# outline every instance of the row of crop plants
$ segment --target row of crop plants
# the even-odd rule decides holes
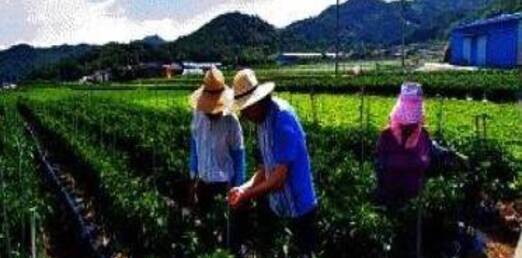
[[[471,72],[465,71],[437,72],[428,73],[422,72],[414,72],[406,74],[396,73],[370,72],[356,76],[350,75],[344,75],[336,76],[330,73],[311,73],[307,75],[269,72],[265,73],[260,69],[259,76],[259,81],[275,81],[280,90],[295,92],[308,92],[312,91],[330,93],[350,93],[359,92],[363,87],[367,93],[382,95],[396,95],[396,87],[406,81],[415,81],[422,84],[426,93],[433,96],[438,94],[450,97],[471,97],[475,99],[486,99],[498,101],[514,101],[519,97],[522,90],[522,74],[518,71],[479,71]],[[201,76],[180,76],[170,80],[158,79],[141,80],[127,83],[117,83],[105,88],[131,89],[137,86],[145,86],[162,89],[191,89],[201,84]],[[228,83],[232,84],[233,73],[227,73]]]
[[[389,252],[389,246],[393,244],[393,233],[398,225],[395,221],[391,221],[372,203],[372,191],[375,186],[373,171],[371,150],[376,138],[377,128],[371,124],[362,130],[356,127],[336,127],[315,124],[309,120],[304,123],[307,130],[317,185],[321,198],[321,240],[320,248],[326,255],[347,250],[361,250],[360,256],[381,256]],[[131,148],[132,152],[139,153],[143,160],[141,164],[132,165],[123,171],[146,169],[147,177],[153,182],[178,179],[186,176],[187,145],[189,130],[190,112],[180,104],[176,102],[168,109],[147,108],[142,105],[129,105],[134,102],[116,96],[76,96],[56,102],[48,102],[39,107],[32,104],[33,109],[44,110],[54,120],[72,127],[62,130],[62,134],[81,133],[97,140],[90,144],[112,146],[112,151],[116,152]],[[466,184],[473,185],[498,194],[498,198],[513,195],[513,181],[520,169],[509,153],[505,152],[502,145],[482,139],[477,141],[465,137],[461,139],[449,139],[471,157],[474,167],[471,171],[461,168],[431,180],[427,187],[422,204],[426,210],[426,216],[434,218],[441,214],[445,216],[456,216],[459,206],[467,201],[461,193]],[[366,149],[366,155],[361,155],[361,145]],[[89,148],[79,144],[78,149]],[[74,141],[71,136],[64,141]],[[249,150],[253,142],[249,139]],[[362,244],[368,248],[359,248]],[[142,221],[146,225],[151,222]],[[375,253],[367,252],[374,249]]]
[[[454,139],[478,137],[476,122],[477,118],[486,117],[486,138],[496,140],[507,146],[513,154],[522,160],[522,140],[518,135],[522,128],[522,111],[519,104],[507,103],[499,104],[488,102],[459,100],[442,98],[429,98],[425,99],[426,125],[433,134],[444,134],[447,138]],[[278,93],[277,95],[289,101],[296,109],[301,119],[310,123],[316,123],[323,127],[352,128],[361,128],[361,95],[355,95]],[[109,91],[89,93],[74,91],[69,91],[69,95],[77,95],[87,98],[94,96],[103,96],[119,103],[124,102],[128,105],[136,105],[161,112],[174,113],[180,109],[188,110],[187,96],[191,93],[186,91],[150,91],[142,90],[120,91]],[[389,114],[396,100],[395,98],[374,96],[363,96],[365,110],[363,115],[368,117],[369,122],[375,127],[382,128],[387,124]],[[378,134],[374,133],[370,138],[376,138]]]
[[[183,142],[183,138],[188,131],[190,117],[177,115],[181,112],[188,113],[187,97],[189,92],[177,91],[131,91],[85,92],[69,91],[67,96],[78,96],[69,102],[70,110],[81,110],[90,109],[91,104],[95,103],[99,106],[105,103],[119,103],[121,108],[128,109],[130,114],[140,114],[138,124],[132,127],[135,131],[131,142],[125,143],[129,148],[138,144],[151,150],[151,159],[156,156],[160,160],[165,160],[169,162],[168,171],[173,171],[174,164],[179,161],[175,157],[185,155],[186,148],[175,148],[176,143]],[[426,100],[426,124],[431,132],[456,147],[465,150],[469,142],[484,139],[496,142],[509,152],[505,155],[515,156],[518,161],[522,158],[522,143],[517,135],[522,128],[522,113],[519,106],[507,103],[499,104],[437,98]],[[335,127],[341,130],[352,131],[356,129],[361,131],[361,101],[364,101],[365,110],[363,114],[368,120],[366,127],[376,128],[365,137],[375,142],[378,129],[384,127],[389,113],[395,100],[392,98],[369,96],[337,95],[319,94],[315,95],[283,93],[282,97],[290,101],[296,108],[302,120],[325,127]],[[91,114],[99,119],[98,127],[103,127],[108,135],[120,135],[119,128],[112,128],[110,123],[103,123],[103,121],[112,121],[120,116],[111,117],[110,107],[103,107]],[[518,180],[509,186],[514,190],[522,189],[522,171],[518,171]],[[484,132],[482,136],[476,122],[480,117],[485,119]],[[70,106],[74,103],[86,103],[87,101],[89,105]],[[36,98],[45,98],[45,91]],[[164,144],[170,139],[174,139],[171,144]],[[52,91],[48,94],[60,95]],[[126,140],[132,137],[123,135]],[[128,130],[123,134],[130,134]],[[370,152],[374,148],[369,146]],[[125,118],[120,122],[126,122]]]
[[[75,130],[86,132],[94,139],[98,139],[92,144],[105,145],[118,145],[111,148],[115,151],[129,149],[140,154],[136,158],[142,158],[136,166],[147,170],[145,175],[139,180],[158,182],[186,177],[188,174],[186,166],[187,159],[188,125],[190,114],[185,110],[176,110],[173,115],[123,103],[114,103],[104,98],[94,98],[91,104],[88,99],[72,98],[63,101],[47,104],[40,109],[59,119],[64,119],[62,123],[71,124],[69,130],[73,135]],[[332,253],[344,249],[348,243],[355,249],[354,242],[350,241],[350,235],[364,243],[370,248],[375,249],[375,255],[382,254],[386,249],[385,243],[390,243],[392,234],[391,225],[383,216],[377,213],[376,208],[370,201],[371,188],[367,187],[373,179],[370,162],[364,161],[365,166],[360,175],[357,170],[350,169],[359,167],[358,162],[354,157],[344,157],[332,168],[320,167],[332,162],[317,159],[318,171],[324,179],[324,184],[341,186],[349,181],[354,188],[348,187],[342,187],[351,191],[351,195],[339,195],[340,192],[334,192],[333,187],[320,192],[326,208],[321,218],[322,237],[321,250],[327,250]],[[337,171],[346,180],[338,180],[327,173],[331,169]],[[318,131],[314,138],[320,139],[328,133]],[[316,156],[321,158],[327,154],[318,151]],[[354,140],[358,135],[343,135]],[[176,193],[164,193],[168,196]],[[339,203],[330,204],[334,200]],[[344,206],[344,214],[340,213]],[[146,225],[148,221],[140,221]],[[74,128],[77,122],[79,128]],[[161,185],[156,186],[161,189]]]
[[[57,141],[63,142],[65,148],[71,153],[71,157],[90,169],[86,171],[77,171],[77,173],[95,173],[96,180],[99,187],[96,191],[97,199],[102,208],[103,216],[109,226],[111,231],[115,232],[118,243],[123,248],[128,248],[131,253],[145,257],[153,257],[157,253],[172,253],[176,251],[176,246],[172,244],[180,240],[172,236],[170,231],[181,230],[176,224],[177,216],[174,209],[169,208],[168,204],[153,183],[140,177],[138,172],[129,167],[127,162],[128,158],[125,154],[110,148],[109,143],[105,144],[87,132],[76,128],[77,124],[59,112],[36,101],[22,101],[22,107],[29,109],[35,123]]]
[[[148,113],[140,114],[140,110],[121,105],[112,105],[102,98],[84,98],[80,101],[70,99],[54,102],[45,97],[38,99],[22,99],[20,103],[21,107],[31,113],[37,126],[41,127],[51,138],[63,143],[65,150],[71,154],[70,158],[79,162],[89,170],[80,173],[94,173],[98,187],[96,199],[101,208],[101,213],[110,230],[115,233],[113,248],[140,257],[193,257],[209,253],[211,257],[222,257],[227,254],[211,249],[201,249],[202,244],[195,234],[193,217],[182,209],[182,202],[186,192],[186,173],[176,173],[172,170],[185,167],[186,161],[176,157],[185,151],[181,148],[160,148],[148,153],[151,144],[157,143],[150,135],[172,136],[169,126],[162,129],[149,123],[155,114]],[[144,123],[158,130],[141,132]],[[76,174],[77,179],[82,181],[82,175]],[[139,142],[133,137],[139,137]],[[179,141],[178,146],[184,146]]]
[[[472,144],[483,142],[484,139],[495,144],[507,153],[491,157],[507,160],[510,167],[516,167],[515,164],[520,163],[520,142],[515,142],[522,123],[522,115],[516,105],[510,104],[498,104],[464,101],[438,99],[426,101],[427,125],[431,132],[454,147],[463,152],[478,152],[471,147],[479,150],[483,148]],[[188,132],[189,117],[178,115],[182,113],[188,113],[186,102],[186,92],[167,92],[161,94],[150,92],[121,92],[115,91],[110,94],[97,94],[103,98],[88,102],[109,103],[116,102],[130,113],[142,114],[140,123],[131,127],[136,129],[132,142],[148,148],[152,160],[167,160],[171,165],[181,161],[175,157],[184,156],[185,148],[177,148],[178,154],[173,156],[173,146],[179,146],[187,136]],[[360,118],[360,96],[319,95],[315,96],[315,104],[310,99],[314,96],[299,94],[282,94],[285,98],[295,105],[303,120],[310,124],[316,124],[323,128],[328,127],[335,127],[337,131],[347,131],[362,130]],[[386,123],[387,115],[393,104],[393,99],[380,97],[364,97],[367,118],[369,130],[364,138],[370,141],[366,149],[366,159],[370,158],[377,135],[378,128]],[[516,180],[509,184],[500,183],[507,191],[516,192],[522,189],[522,172],[519,168],[515,173]],[[487,135],[479,135],[474,121],[486,113],[488,117]],[[102,122],[94,124],[103,125],[103,119],[113,120],[118,118],[102,110],[111,110],[109,105],[91,113]],[[108,135],[118,135],[121,128],[111,128],[111,126],[102,126]],[[86,106],[71,106],[70,109],[83,110]],[[85,95],[69,103],[78,103],[78,99],[90,99]],[[166,171],[176,171],[175,166],[170,165]],[[354,135],[354,139],[360,139],[361,135]],[[346,143],[350,147],[360,145]],[[487,162],[481,164],[488,168]],[[132,147],[136,144],[127,144]],[[149,137],[147,132],[152,132]],[[124,117],[123,122],[128,121]]]
[[[35,146],[25,132],[24,123],[16,109],[15,98],[11,95],[1,94],[0,99],[0,257],[28,257],[33,253],[39,257],[44,255],[42,235],[42,226],[51,211],[47,201],[48,197],[43,191],[41,181],[42,177],[38,173],[37,164],[33,158]]]

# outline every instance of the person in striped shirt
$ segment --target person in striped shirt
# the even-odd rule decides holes
[[[193,117],[191,125],[190,176],[193,180],[193,190],[200,216],[206,219],[203,226],[209,232],[203,233],[204,240],[212,249],[212,243],[222,244],[226,241],[231,246],[233,253],[240,249],[240,241],[239,223],[234,223],[241,219],[234,214],[230,214],[232,224],[226,223],[222,212],[226,207],[224,199],[229,189],[243,183],[245,170],[245,151],[242,130],[237,117],[230,109],[233,102],[233,90],[226,86],[223,73],[213,66],[205,75],[202,86],[191,95],[190,102],[193,109]],[[213,225],[212,217],[218,217],[218,225]],[[221,229],[226,225],[231,225],[225,230]]]
[[[293,235],[293,240],[297,249],[297,257],[313,257],[317,240],[316,216],[318,203],[314,187],[310,160],[306,144],[306,135],[294,110],[286,101],[270,96],[276,86],[272,83],[259,84],[252,70],[246,69],[239,72],[234,79],[235,104],[237,109],[241,110],[241,115],[257,125],[258,147],[261,155],[259,168],[250,181],[229,191],[229,203],[233,208],[238,207],[249,200],[267,196],[271,214],[260,219],[267,225],[274,217],[279,221],[288,221]]]

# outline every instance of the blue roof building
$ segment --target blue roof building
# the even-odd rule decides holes
[[[473,23],[461,26],[453,30],[451,37],[451,51],[450,62],[455,65],[473,66],[499,68],[514,68],[518,66],[522,66],[522,13],[500,15],[493,18],[477,21]]]

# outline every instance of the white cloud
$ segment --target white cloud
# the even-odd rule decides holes
[[[337,1],[327,0],[267,0],[263,1],[251,1],[251,4],[244,5],[241,11],[249,13],[256,14],[278,27],[283,27],[294,21],[311,17],[317,15],[329,6],[334,5]],[[344,2],[347,0],[343,0],[340,2]]]
[[[173,40],[183,35],[189,34],[213,18],[221,14],[232,11],[239,11],[250,14],[255,14],[279,27],[285,26],[294,21],[316,15],[330,5],[335,4],[335,0],[185,0],[171,0],[170,5],[158,0],[152,1],[146,0],[0,0],[0,11],[11,15],[0,19],[1,24],[11,24],[9,28],[0,28],[0,33],[6,36],[0,38],[0,45],[12,45],[19,42],[23,42],[38,46],[46,46],[62,44],[76,44],[80,43],[101,44],[111,41],[126,42],[147,36],[157,34],[166,39]],[[141,10],[141,6],[147,5],[148,10]],[[161,8],[171,8],[165,11]]]
[[[116,0],[109,0],[93,3],[86,0],[68,0],[67,2],[56,0],[48,0],[32,4],[29,8],[29,16],[28,22],[37,25],[37,29],[32,44],[43,46],[66,43],[70,44],[87,43],[101,44],[110,41],[117,41],[124,42],[160,32],[164,36],[176,37],[178,24],[171,19],[152,20],[140,21],[134,21],[127,18],[123,9],[115,7]]]

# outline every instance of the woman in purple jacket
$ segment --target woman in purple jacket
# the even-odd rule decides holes
[[[441,147],[431,140],[430,136],[424,127],[424,116],[423,93],[421,85],[414,83],[404,83],[402,87],[397,102],[390,115],[390,124],[381,134],[377,146],[377,197],[379,202],[389,207],[402,207],[410,200],[418,196],[423,187],[426,175],[429,169],[436,161],[438,166],[441,163],[450,164],[457,155]]]
[[[390,213],[395,215],[412,199],[418,196],[422,190],[428,171],[435,167],[451,167],[462,161],[467,163],[467,157],[440,147],[436,142],[432,141],[428,132],[424,127],[424,117],[423,94],[421,85],[414,83],[406,83],[401,86],[401,91],[396,104],[391,113],[389,126],[382,132],[378,141],[376,166],[377,174],[377,198],[379,203],[385,205]],[[400,235],[397,249],[402,251],[401,257],[416,257],[421,254],[420,245],[420,234],[421,230],[419,222],[420,218],[420,212],[416,223],[406,222]],[[417,243],[409,239],[417,239]],[[413,234],[415,227],[417,232]],[[411,246],[415,243],[416,247]]]
[[[377,192],[378,198],[380,202],[388,206],[400,206],[409,200],[417,196],[423,184],[424,176],[430,164],[430,156],[431,142],[429,134],[424,128],[424,118],[422,92],[421,86],[414,83],[405,83],[401,89],[401,93],[395,106],[390,116],[390,124],[381,134],[377,146],[377,181],[378,185]]]

